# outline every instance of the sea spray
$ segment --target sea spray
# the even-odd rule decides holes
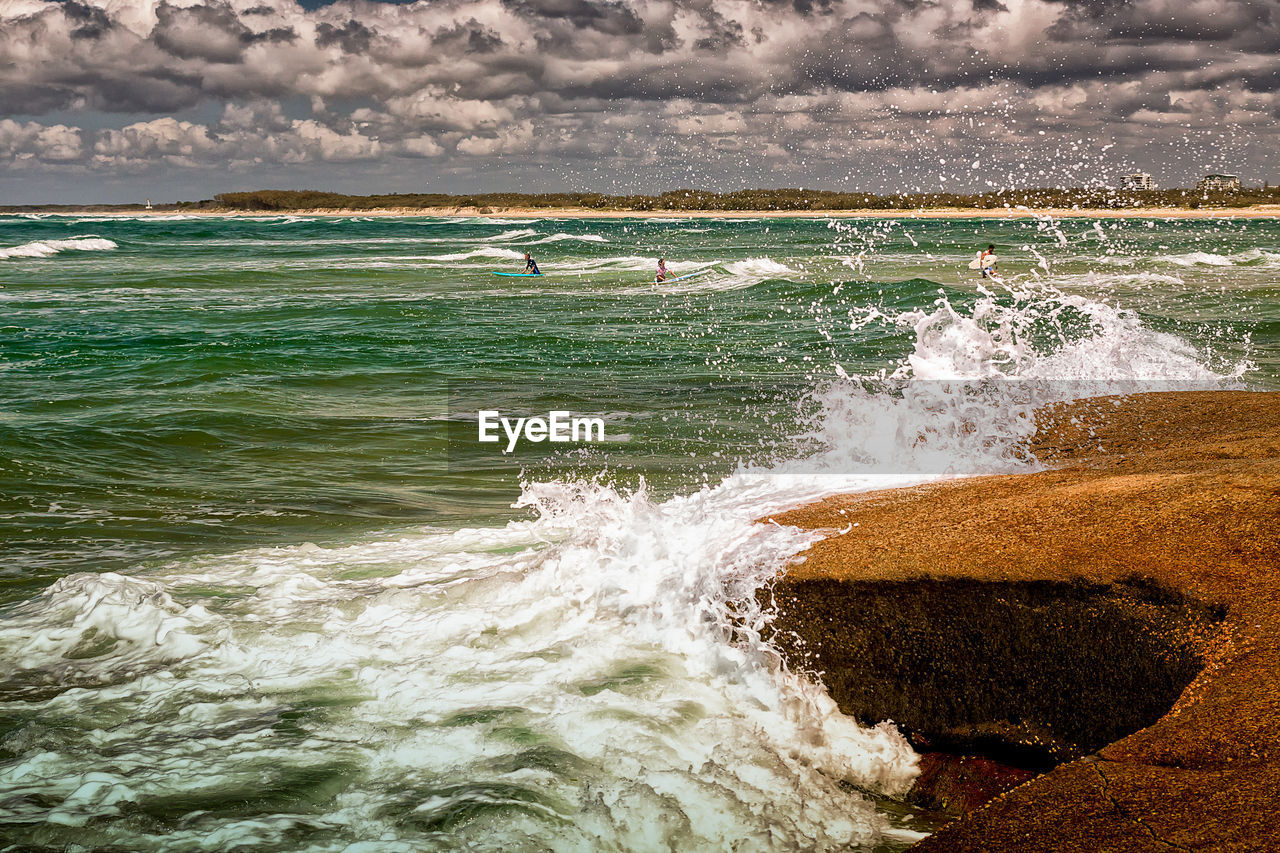
[[[892,797],[911,782],[916,759],[892,727],[843,718],[812,675],[788,668],[760,638],[770,616],[761,590],[817,536],[757,520],[823,495],[975,474],[1035,470],[1025,448],[1036,406],[1065,395],[1172,380],[1205,388],[1248,371],[1238,328],[1176,327],[1205,305],[1244,310],[1273,287],[1260,265],[1164,267],[1181,281],[1121,280],[1123,304],[1089,286],[1099,243],[1062,226],[1070,245],[1036,223],[913,223],[857,225],[876,245],[823,246],[825,223],[725,223],[692,235],[658,222],[590,223],[609,243],[568,239],[544,248],[575,285],[499,288],[487,274],[493,255],[427,262],[414,237],[458,238],[460,255],[513,222],[274,220],[94,224],[131,252],[96,252],[48,282],[39,263],[7,265],[6,317],[5,524],[10,590],[29,590],[7,610],[0,640],[17,667],[4,673],[0,809],[15,842],[151,850],[247,847],[297,850],[552,849],[866,849],[913,839],[859,790]],[[523,483],[465,454],[444,465],[430,383],[489,378],[515,412],[565,385],[636,435],[620,465],[584,474],[550,464]],[[1007,287],[984,286],[962,270],[977,241],[1033,246],[1051,261],[1052,279],[1027,283],[1033,255],[1006,260]],[[1117,232],[1108,248],[1142,263],[1194,249],[1177,224]],[[677,269],[715,265],[718,270],[673,293],[652,284],[650,248],[661,243]],[[11,244],[70,237],[84,226],[36,220],[7,226]],[[1263,223],[1214,251],[1233,256],[1276,242]],[[695,418],[666,418],[680,381],[695,389]],[[1205,293],[1199,285],[1229,270],[1247,298]],[[1270,358],[1276,344],[1261,323],[1259,349]],[[862,275],[839,260],[866,250]],[[639,399],[616,399],[633,382]]]
[[[521,502],[539,509],[539,519],[498,530],[434,534],[334,551],[308,547],[244,554],[160,573],[178,598],[215,583],[225,595],[207,650],[172,669],[134,681],[135,692],[112,695],[111,715],[139,720],[111,736],[110,754],[94,746],[103,704],[75,705],[56,695],[44,707],[71,730],[57,772],[35,781],[27,771],[0,779],[2,789],[67,799],[59,821],[78,827],[98,818],[97,842],[126,837],[137,850],[177,843],[210,849],[264,829],[260,818],[241,826],[219,815],[191,816],[164,841],[128,823],[100,822],[115,813],[123,796],[144,813],[183,793],[252,799],[263,774],[285,788],[270,808],[271,837],[302,837],[325,849],[337,839],[435,839],[440,846],[510,847],[536,835],[554,849],[587,849],[633,837],[662,847],[719,848],[747,838],[746,849],[835,849],[872,843],[892,830],[871,804],[839,788],[840,780],[889,793],[902,792],[915,767],[910,750],[892,728],[864,728],[839,715],[821,690],[779,669],[776,656],[759,641],[752,591],[810,537],[788,529],[752,524],[753,503],[716,488],[658,505],[640,493],[551,483],[530,485]],[[300,809],[312,791],[288,779],[336,774],[335,761],[348,768],[322,830]],[[150,611],[120,611],[111,630],[119,635],[151,630]],[[75,797],[91,771],[111,797]],[[326,745],[325,756],[296,752],[307,742]],[[111,666],[110,655],[83,665]]]

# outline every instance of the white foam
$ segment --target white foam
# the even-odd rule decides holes
[[[8,678],[22,671],[40,670],[56,675],[59,681],[87,676],[106,677],[143,667],[193,657],[205,647],[198,634],[212,619],[201,605],[186,606],[176,603],[160,584],[112,573],[94,574],[81,573],[64,577],[0,622],[0,678]]]
[[[83,216],[67,217],[78,222],[137,222],[141,223],[156,222],[191,221],[204,218],[200,216],[189,214],[166,214],[144,215],[112,214],[101,214],[92,216]]]
[[[1280,251],[1255,247],[1232,255],[1231,257],[1234,263],[1242,265],[1263,265],[1270,267],[1280,265]]]
[[[1097,383],[1097,393],[1114,393],[1113,383],[1165,383],[1214,384],[1241,375],[1244,364],[1225,377],[1203,366],[1203,356],[1177,337],[1147,329],[1136,314],[1083,295],[1065,293],[1049,283],[1025,282],[1003,285],[997,293],[980,287],[981,297],[967,315],[955,310],[945,296],[936,299],[933,311],[908,311],[890,318],[893,323],[914,328],[917,342],[897,376],[928,380],[1026,380],[1068,382],[1078,395],[1091,383]],[[1089,334],[1070,331],[1073,325],[1083,324]],[[879,318],[870,315],[863,323]]]
[[[29,258],[48,258],[66,251],[110,251],[118,248],[118,244],[111,240],[92,236],[80,236],[72,238],[34,241],[17,246],[0,249],[0,259]]]
[[[1128,255],[1118,255],[1106,256],[1099,259],[1103,264],[1129,266],[1140,264],[1164,264],[1187,268],[1202,267],[1220,268],[1246,266],[1251,267],[1273,268],[1280,267],[1280,251],[1259,247],[1255,247],[1233,253],[1209,252],[1201,250],[1172,254],[1161,254],[1148,257]]]
[[[725,265],[725,269],[732,275],[742,278],[753,279],[759,281],[769,278],[782,277],[795,274],[797,271],[784,264],[767,257],[760,257],[731,262]]]
[[[536,235],[538,233],[533,229],[510,229],[497,235],[493,235],[488,237],[470,238],[477,241],[488,242],[503,242],[528,238]],[[456,239],[454,238],[436,238],[439,239]]]
[[[531,244],[544,244],[561,242],[566,241],[574,241],[598,243],[604,243],[609,241],[606,238],[600,235],[591,234],[577,235],[565,233],[557,233],[532,242]]]
[[[670,294],[721,292],[747,288],[770,276],[766,275],[749,276],[740,274],[722,273],[713,268],[702,267],[712,271],[681,281],[669,281],[651,284],[650,289],[658,292]],[[674,265],[668,265],[670,269],[683,275],[688,273]]]
[[[524,253],[516,250],[494,247],[481,247],[461,252],[423,256],[423,260],[436,261],[449,261],[468,260],[474,258],[496,258],[517,260],[524,258]]]
[[[841,715],[823,689],[784,668],[760,636],[768,618],[755,593],[818,534],[754,522],[763,515],[826,495],[956,476],[1035,469],[1020,443],[1035,429],[1030,414],[1048,400],[1119,381],[1173,380],[1209,387],[1221,381],[1182,340],[1146,329],[1135,314],[1042,283],[981,290],[972,309],[958,309],[943,295],[921,310],[894,313],[869,305],[854,311],[857,330],[875,324],[914,335],[913,351],[895,370],[858,378],[833,365],[833,380],[817,390],[803,457],[740,467],[722,481],[664,501],[595,482],[529,482],[516,505],[534,514],[501,527],[422,531],[340,547],[295,546],[184,561],[135,580],[114,575],[69,577],[1,625],[0,660],[12,661],[9,677],[47,673],[56,685],[67,671],[104,686],[33,699],[28,706],[82,736],[50,740],[0,771],[0,819],[93,824],[105,843],[128,844],[138,825],[111,822],[123,804],[181,793],[198,803],[201,792],[247,799],[284,769],[337,780],[320,816],[278,805],[257,817],[195,812],[165,828],[174,849],[215,849],[295,838],[292,849],[340,849],[346,826],[380,850],[411,849],[428,833],[440,847],[487,849],[849,849],[904,837],[872,804],[839,783],[894,794],[907,789],[918,760],[891,726],[862,726]],[[730,272],[739,279],[794,274],[776,260],[755,259]],[[36,796],[63,803],[41,811]]]
[[[365,771],[334,803],[326,819],[388,841],[419,837],[398,821],[397,803],[436,817],[477,802],[467,786],[502,786],[540,798],[540,824],[521,811],[453,830],[452,842],[508,849],[531,831],[550,849],[567,850],[648,837],[663,848],[723,849],[754,835],[789,848],[836,849],[875,842],[889,827],[870,802],[843,790],[837,780],[892,793],[904,790],[916,768],[911,750],[891,727],[862,727],[841,716],[822,690],[778,669],[775,656],[757,640],[763,619],[750,594],[811,535],[753,523],[758,485],[744,479],[662,503],[597,485],[546,483],[529,486],[520,503],[538,509],[538,520],[328,549],[309,546],[258,551],[186,564],[160,574],[171,599],[154,582],[111,577],[119,596],[72,607],[59,621],[41,612],[17,629],[38,628],[31,643],[49,647],[23,664],[52,666],[72,640],[47,644],[51,620],[64,625],[87,613],[115,636],[156,637],[147,660],[181,656],[183,666],[95,690],[92,703],[63,694],[45,702],[50,713],[85,721],[108,702],[121,721],[98,743],[80,741],[48,762],[0,774],[0,795],[20,790],[66,801],[49,821],[101,823],[127,801],[211,786],[256,785],[280,767],[322,766],[344,752]],[[212,587],[221,590],[221,603],[202,644],[176,647],[180,626],[163,633],[156,626],[191,614],[173,603]],[[303,750],[271,734],[279,714],[314,695],[340,710],[301,720],[317,749]],[[235,821],[192,818],[179,844],[215,850]],[[79,661],[82,668],[121,676],[115,655]],[[742,613],[744,633],[733,643],[730,609]],[[109,771],[86,788],[87,773]]]
[[[1095,287],[1103,287],[1113,285],[1150,285],[1169,284],[1180,285],[1185,283],[1184,279],[1171,275],[1153,272],[1118,273],[1098,272],[1090,272],[1085,274],[1075,275],[1058,275],[1054,280],[1063,285],[1087,285]]]
[[[1201,251],[1192,252],[1174,255],[1165,255],[1155,256],[1152,260],[1156,262],[1164,262],[1186,267],[1203,265],[1208,266],[1233,266],[1235,262],[1230,256]]]
[[[513,225],[524,225],[538,223],[540,219],[515,219],[484,217],[446,217],[429,224],[457,224],[462,223],[480,225],[498,225],[502,226]]]

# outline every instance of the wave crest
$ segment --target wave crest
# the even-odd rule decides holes
[[[118,248],[118,244],[111,240],[89,235],[65,239],[39,240],[0,250],[0,259],[31,258],[48,258],[66,251],[111,251]]]

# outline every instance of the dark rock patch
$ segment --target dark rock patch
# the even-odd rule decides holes
[[[906,799],[908,803],[946,818],[956,818],[979,808],[995,797],[1024,783],[1038,775],[1035,771],[1003,764],[981,756],[959,755],[940,752],[926,752],[921,755],[920,773]]]
[[[913,795],[920,806],[960,814],[1050,768],[1090,753],[1152,724],[1165,715],[1204,666],[1206,639],[1218,634],[1225,612],[1150,581],[1133,577],[1113,583],[939,579],[854,581],[817,578],[790,581],[784,576],[771,593],[776,614],[772,638],[793,665],[817,672],[843,712],[868,723],[892,719],[919,752],[930,754]]]

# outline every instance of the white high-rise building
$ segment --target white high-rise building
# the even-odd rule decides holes
[[[1242,187],[1240,180],[1236,175],[1214,174],[1205,176],[1196,184],[1196,189],[1200,191],[1227,191],[1238,190]]]
[[[1139,172],[1121,176],[1119,180],[1119,189],[1128,189],[1151,190],[1156,188],[1152,177],[1149,173]]]

